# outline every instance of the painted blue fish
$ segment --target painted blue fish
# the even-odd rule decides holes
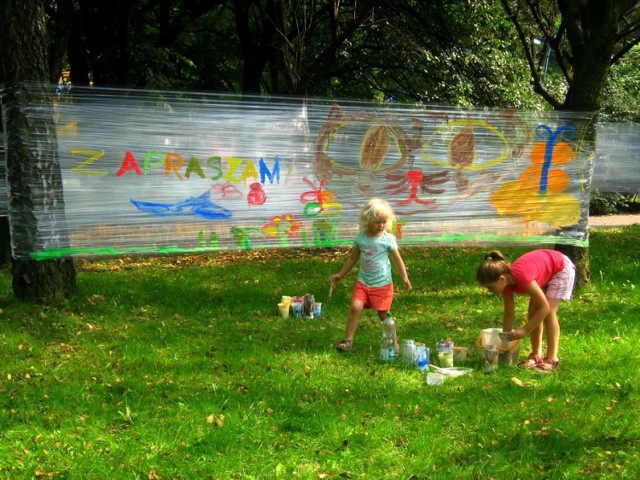
[[[210,201],[210,191],[207,191],[198,197],[191,197],[181,202],[171,204],[167,203],[147,202],[130,199],[131,203],[140,211],[154,215],[161,216],[199,216],[208,219],[214,219],[231,218],[233,213],[229,210]]]

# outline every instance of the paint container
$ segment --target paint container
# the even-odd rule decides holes
[[[439,366],[442,368],[448,368],[453,367],[453,355],[454,343],[450,339],[446,339],[441,341],[436,344],[436,348]]]
[[[301,318],[303,315],[303,302],[299,301],[301,302],[294,301],[291,305],[292,312],[294,317],[297,318]]]
[[[316,319],[317,318],[321,317],[322,311],[322,303],[320,302],[315,302],[313,306],[313,315]]]
[[[286,295],[281,297],[281,303],[291,304],[292,300],[292,297],[290,296],[286,296]]]
[[[499,363],[505,365],[514,365],[518,363],[520,346],[521,340],[509,340],[504,337],[502,329],[498,328],[488,328],[480,331],[477,341],[477,346],[484,349],[490,346],[495,346],[499,356]]]
[[[429,364],[429,349],[422,343],[416,343],[416,364],[417,368],[421,371],[427,371]]]
[[[412,339],[402,340],[401,350],[400,350],[402,362],[405,366],[414,366],[416,363],[416,348],[415,341]]]
[[[314,319],[314,308],[315,300],[314,295],[310,294],[306,294],[303,298],[303,305],[302,314],[305,318]]]
[[[289,317],[290,305],[289,303],[279,303],[278,306],[279,312],[281,316],[283,319],[287,319]]]
[[[453,360],[454,364],[460,363],[465,361],[467,357],[468,353],[468,347],[463,347],[457,346],[453,348]]]
[[[499,353],[495,345],[489,345],[483,349],[483,370],[485,374],[490,374],[496,371],[498,366],[499,358]]]

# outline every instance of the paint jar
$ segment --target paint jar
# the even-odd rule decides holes
[[[453,348],[453,360],[455,364],[464,362],[466,360],[468,352],[468,347],[463,347],[457,346]]]
[[[443,368],[448,368],[453,367],[453,355],[454,343],[450,339],[446,339],[441,341],[437,343],[436,348],[439,366]]]
[[[280,314],[283,319],[287,319],[289,317],[290,305],[289,303],[280,303],[279,302],[278,307]]]
[[[495,345],[489,345],[483,349],[483,370],[485,374],[490,374],[496,371],[498,366],[499,358],[499,353]]]
[[[402,340],[401,350],[400,351],[403,364],[407,366],[414,366],[416,362],[416,348],[415,341],[412,339]]]
[[[292,300],[292,297],[290,296],[282,295],[280,304],[281,303],[291,304]]]
[[[297,318],[301,318],[303,315],[303,302],[299,301],[301,302],[294,301],[291,305],[293,316]]]
[[[313,305],[313,315],[315,318],[319,318],[321,316],[322,310],[322,303],[320,302],[315,302]]]
[[[416,366],[420,371],[424,371],[428,369],[429,363],[429,348],[426,347],[424,343],[416,343]]]

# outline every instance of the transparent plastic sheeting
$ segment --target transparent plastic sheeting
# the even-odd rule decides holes
[[[65,225],[39,225],[38,232],[58,232],[55,236],[39,238],[37,251],[27,253],[36,259],[76,256],[188,253],[233,249],[350,246],[358,230],[358,213],[370,197],[382,197],[392,205],[398,218],[393,230],[402,246],[521,244],[561,244],[586,246],[589,192],[595,148],[583,139],[591,114],[502,110],[465,110],[417,105],[360,103],[311,98],[246,98],[204,94],[75,88],[68,94],[52,97],[65,204]],[[41,108],[25,108],[27,117],[47,113]],[[53,218],[35,212],[38,222]],[[39,142],[33,135],[27,142]],[[47,203],[36,199],[35,206]]]
[[[597,124],[596,160],[592,183],[592,191],[612,193],[629,193],[636,194],[640,192],[640,125],[633,123],[613,123],[605,122]]]

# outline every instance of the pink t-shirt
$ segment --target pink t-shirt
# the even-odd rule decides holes
[[[525,293],[528,286],[534,279],[541,288],[544,288],[552,277],[564,269],[565,265],[564,255],[558,251],[546,249],[539,249],[527,253],[521,256],[511,264],[511,274],[517,285],[508,286],[502,291],[503,295],[513,295],[514,292],[521,294]]]

